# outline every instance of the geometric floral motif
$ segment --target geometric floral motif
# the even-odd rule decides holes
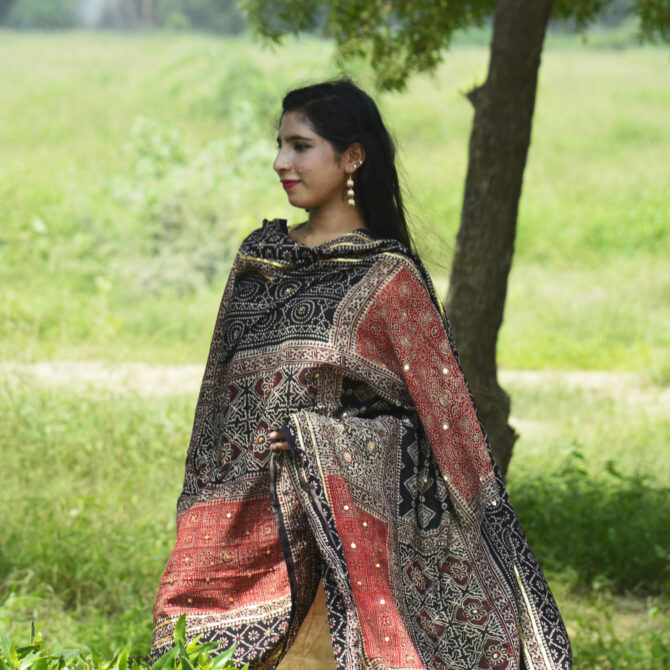
[[[434,622],[426,610],[421,610],[417,616],[416,619],[420,627],[433,642],[437,642],[444,631],[445,627]]]
[[[487,602],[473,598],[467,598],[458,609],[456,617],[458,621],[468,622],[477,626],[482,626],[487,623],[491,608]]]
[[[468,563],[454,556],[449,556],[445,562],[440,567],[441,572],[448,575],[460,586],[465,586],[469,581],[471,569]]]
[[[420,594],[424,595],[433,582],[426,574],[417,561],[415,561],[405,570],[411,582]]]
[[[489,639],[485,643],[483,653],[478,665],[479,670],[507,670],[512,656],[511,651],[508,646],[502,644],[496,640]]]

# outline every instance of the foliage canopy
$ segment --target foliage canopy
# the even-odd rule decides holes
[[[492,16],[496,5],[495,0],[470,0],[459,2],[444,0],[331,0],[327,2],[316,0],[242,0],[241,5],[248,15],[251,26],[268,41],[279,43],[285,34],[318,29],[334,38],[341,61],[354,57],[368,58],[375,72],[380,89],[402,90],[413,73],[434,71],[456,30],[482,25]],[[639,38],[648,40],[670,39],[670,0],[632,0],[625,9],[639,18]],[[577,28],[584,28],[617,0],[555,0],[552,18],[572,20]]]

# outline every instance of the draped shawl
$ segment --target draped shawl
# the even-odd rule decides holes
[[[185,611],[187,636],[219,641],[222,649],[237,644],[236,659],[257,668],[275,668],[294,639],[322,577],[336,664],[339,669],[530,670],[568,670],[572,666],[569,640],[552,594],[513,510],[461,368],[444,311],[421,260],[400,243],[360,228],[312,249],[290,237],[284,220],[265,221],[243,241],[225,287],[197,405],[182,491],[177,508],[177,540],[161,581],[154,614],[154,659],[171,646],[175,620]],[[268,432],[280,428],[291,446],[291,452],[271,453]]]

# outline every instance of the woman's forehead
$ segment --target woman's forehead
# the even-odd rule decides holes
[[[307,138],[312,138],[316,139],[320,137],[315,131],[307,119],[302,112],[290,111],[282,115],[278,131],[281,138],[287,138],[291,136],[299,136]]]

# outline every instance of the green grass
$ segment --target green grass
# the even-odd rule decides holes
[[[151,397],[127,393],[48,391],[19,378],[0,393],[2,468],[0,475],[0,507],[6,511],[0,560],[0,627],[26,642],[32,619],[51,647],[91,645],[107,655],[126,643],[135,655],[146,655],[150,641],[151,611],[160,575],[174,540],[175,503],[180,487],[195,398],[179,396]],[[608,640],[616,639],[616,662],[596,666],[585,661],[578,668],[662,668],[668,660],[670,605],[668,601],[670,538],[667,525],[670,482],[666,441],[669,421],[659,410],[631,406],[630,400],[607,389],[569,392],[558,387],[541,388],[518,381],[512,382],[515,420],[524,428],[510,472],[509,491],[531,543],[555,590],[579,656],[586,660],[610,652]],[[647,665],[623,664],[645,653],[655,661]]]
[[[6,518],[0,550],[0,571],[4,604],[0,608],[0,625],[27,630],[24,621],[36,618],[48,643],[65,645],[90,644],[107,655],[120,644],[131,643],[131,653],[146,652],[151,629],[151,608],[159,576],[174,538],[174,513],[194,402],[192,398],[172,397],[149,400],[131,395],[55,393],[5,387],[1,395],[2,489],[0,503]]]
[[[667,442],[670,426],[660,387],[652,386],[642,377],[622,375],[594,384],[592,388],[569,385],[561,376],[528,379],[521,375],[508,378],[505,385],[512,397],[512,423],[520,432],[509,474],[508,489],[522,524],[554,590],[572,640],[576,670],[670,669],[670,560],[670,530],[666,521],[670,512],[670,472]]]
[[[202,360],[206,353],[213,317],[230,261],[240,238],[267,216],[282,216],[297,222],[301,213],[290,210],[272,172],[274,125],[281,95],[290,86],[336,73],[331,46],[313,39],[292,40],[273,54],[246,38],[223,40],[194,35],[36,34],[1,33],[0,134],[4,157],[0,164],[0,275],[4,290],[0,302],[0,358],[30,360],[55,357],[153,360],[168,362]],[[657,48],[585,49],[575,37],[553,36],[543,58],[533,136],[520,211],[516,252],[499,352],[504,367],[644,370],[659,381],[670,379],[668,347],[669,292],[664,270],[670,243],[670,208],[666,195],[670,166],[659,153],[670,139],[666,52]],[[437,278],[446,276],[459,217],[472,112],[462,93],[485,76],[487,49],[467,42],[449,52],[435,76],[416,76],[406,93],[378,96],[384,113],[398,140],[409,205],[426,262]],[[365,85],[371,81],[370,72],[358,64],[351,69]]]

